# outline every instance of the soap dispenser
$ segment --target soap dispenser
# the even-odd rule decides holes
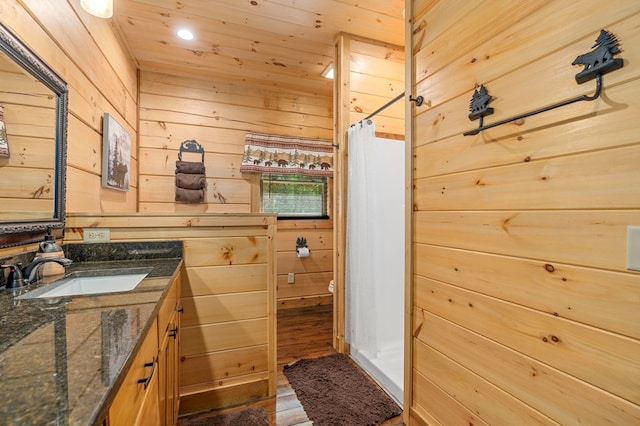
[[[47,234],[42,242],[40,243],[39,248],[34,260],[36,259],[49,257],[56,258],[64,258],[64,253],[62,247],[56,243],[55,237],[51,232],[51,228],[49,228]],[[44,264],[40,268],[40,272],[41,276],[51,276],[64,274],[65,270],[65,267],[55,262],[49,262]]]

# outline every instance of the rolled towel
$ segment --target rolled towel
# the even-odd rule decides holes
[[[175,201],[179,202],[192,203],[199,203],[203,202],[205,197],[205,193],[204,189],[192,190],[194,189],[187,189],[176,187]]]
[[[187,189],[201,189],[205,188],[206,184],[206,178],[204,174],[195,174],[177,173],[175,182],[177,187]]]
[[[200,162],[194,162],[182,161],[178,160],[176,163],[176,173],[197,174],[205,174],[205,168],[204,163]]]

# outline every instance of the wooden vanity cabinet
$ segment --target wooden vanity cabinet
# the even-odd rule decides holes
[[[130,368],[108,411],[108,422],[109,426],[152,425],[176,425],[179,405],[178,390],[178,362],[180,313],[179,308],[180,275],[178,274],[170,285],[167,295],[159,309],[158,314]],[[144,378],[148,379],[146,384],[139,381]]]

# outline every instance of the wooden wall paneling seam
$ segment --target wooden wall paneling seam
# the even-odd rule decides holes
[[[262,318],[268,315],[268,291],[256,291],[254,292],[228,293],[223,295],[212,295],[193,297],[187,297],[182,299],[182,303],[184,310],[181,321],[183,326],[186,327],[197,324],[224,322],[248,319]]]
[[[416,281],[416,308],[434,313],[486,337],[539,360],[548,365],[579,378],[611,393],[626,399],[637,405],[640,400],[640,393],[635,385],[640,371],[640,360],[630,355],[640,351],[640,342],[635,340],[541,312],[425,278],[418,277]],[[606,371],[596,366],[608,365]]]
[[[640,418],[640,407],[588,384],[578,378],[566,374],[530,357],[501,345],[447,320],[423,310],[423,330],[429,330],[428,343],[423,341],[423,331],[417,336],[419,341],[440,352],[457,363],[477,372],[485,380],[502,389],[561,424],[575,424],[585,417],[596,423],[632,424]],[[472,353],[463,346],[468,343],[478,349]],[[490,368],[495,363],[501,365],[500,369]]]
[[[251,347],[234,349],[203,354],[185,356],[180,366],[181,383],[186,387],[200,383],[212,382],[216,380],[230,377],[243,376],[255,371],[268,371],[267,355],[268,345],[260,345]],[[206,362],[200,362],[199,358],[206,358]]]
[[[334,190],[333,205],[334,235],[333,239],[335,243],[333,268],[334,274],[334,311],[333,324],[334,332],[333,345],[338,352],[343,353],[347,351],[346,343],[344,339],[345,333],[345,293],[344,277],[345,271],[345,229],[346,197],[344,196],[346,188],[346,157],[347,153],[346,130],[350,124],[350,116],[348,112],[350,79],[348,71],[350,67],[349,62],[349,36],[342,33],[337,35],[335,42],[334,114],[335,119],[334,132],[334,159],[335,163],[334,172]]]
[[[266,264],[249,264],[243,265],[207,266],[190,267],[187,272],[190,284],[189,288],[183,291],[183,297],[191,297],[211,294],[222,295],[231,293],[261,291],[268,291],[268,286],[267,273],[268,269]]]
[[[232,204],[210,203],[200,203],[196,204],[178,203],[174,204],[162,203],[155,203],[143,202],[138,205],[140,213],[154,213],[160,211],[164,211],[170,213],[187,214],[199,214],[203,213],[212,214],[241,214],[252,213],[249,204]]]
[[[207,150],[217,152],[224,154],[242,154],[244,149],[244,141],[245,131],[238,129],[229,129],[218,127],[204,126],[194,127],[181,123],[163,122],[140,120],[141,146],[147,148],[164,149],[168,149],[172,148],[177,149],[184,140],[195,139],[204,145]],[[210,144],[215,142],[214,149]]]
[[[268,290],[268,307],[267,311],[268,319],[268,340],[269,344],[268,357],[268,368],[269,372],[268,391],[268,396],[275,396],[277,391],[277,292],[276,281],[277,265],[276,261],[277,237],[277,221],[275,225],[268,228],[268,257],[271,261],[268,264],[267,280]]]
[[[270,343],[267,338],[268,328],[268,319],[265,317],[245,320],[231,321],[220,323],[205,324],[183,327],[183,338],[181,354],[185,356],[189,356],[238,348],[256,346]]]
[[[67,227],[74,228],[92,227],[131,228],[200,228],[209,228],[220,230],[237,227],[241,230],[246,227],[255,227],[262,230],[266,234],[267,227],[275,225],[275,214],[245,214],[223,215],[193,214],[189,215],[177,214],[166,214],[155,212],[154,213],[138,214],[106,213],[72,213],[68,215]]]
[[[333,216],[327,219],[297,220],[278,220],[278,231],[293,231],[304,230],[305,233],[307,229],[313,232],[313,230],[329,230],[330,233],[333,229]]]
[[[421,392],[415,392],[410,412],[410,425],[416,424],[429,426],[433,425],[464,424],[472,425],[489,426],[490,424],[482,419],[478,414],[467,408],[456,398],[448,393],[442,388],[418,371],[413,369],[412,380]]]
[[[283,298],[278,299],[278,307],[281,312],[286,309],[290,309],[310,307],[315,307],[323,305],[332,305],[334,300],[332,294],[326,294],[324,295],[309,295],[301,297]]]
[[[630,337],[640,339],[640,329],[636,326],[640,321],[640,313],[637,308],[640,298],[640,276],[631,272],[623,273],[575,266],[554,262],[534,260],[423,244],[415,244],[415,276],[432,279],[560,317]]]
[[[480,419],[488,424],[496,424],[561,425],[503,390],[484,380],[474,372],[455,362],[441,353],[418,341],[416,345],[416,363],[418,370],[428,372],[430,381],[434,382],[438,387],[464,405],[466,409],[477,414]]]
[[[411,414],[414,397],[413,366],[414,353],[413,348],[413,306],[414,302],[413,281],[414,265],[415,261],[413,243],[413,210],[414,154],[413,146],[414,134],[415,112],[418,107],[412,102],[404,102],[405,166],[405,206],[404,210],[405,232],[404,296],[403,347],[403,413],[402,417],[405,424],[412,424]],[[417,1],[405,0],[405,46],[403,59],[405,63],[404,74],[404,91],[410,98],[418,95],[414,93],[415,75],[415,61],[412,48],[408,48],[414,45],[414,33],[411,25],[418,9]]]
[[[267,394],[267,380],[263,375],[255,374],[256,375],[247,376],[240,380],[235,380],[223,381],[223,385],[216,388],[199,387],[194,389],[181,398],[180,411],[186,413],[191,413],[209,410],[211,401],[214,400],[221,406],[234,406],[244,403],[247,399],[247,394],[253,399],[264,398]]]
[[[268,380],[266,372],[256,372],[240,376],[228,377],[212,382],[205,382],[183,387],[181,387],[181,398],[185,398],[184,405],[191,405],[191,401],[203,398],[209,400],[200,402],[202,408],[188,411],[185,413],[193,413],[199,411],[205,411],[207,406],[211,406],[211,401],[215,400],[219,407],[223,407],[235,405],[252,400],[257,398],[246,399],[232,403],[226,402],[221,398],[218,395],[231,390],[239,391],[245,394],[254,392],[262,397],[267,396],[262,394],[261,389]],[[256,387],[253,391],[248,391],[241,387]]]
[[[217,95],[212,99],[199,99],[170,97],[164,94],[146,94],[142,93],[141,98],[142,105],[152,105],[153,107],[144,107],[140,118],[147,120],[160,120],[166,122],[179,122],[200,125],[213,124],[217,121],[227,120],[228,127],[247,130],[247,123],[256,130],[270,121],[255,124],[249,121],[243,121],[241,117],[250,117],[263,114],[263,120],[272,120],[276,116],[280,116],[284,122],[299,125],[303,122],[310,126],[329,129],[329,121],[325,110],[322,114],[312,114],[313,108],[308,111],[293,111],[279,110],[266,108],[254,98],[248,104],[236,104],[220,102]]]
[[[295,251],[296,245],[296,241],[298,237],[304,237],[310,250],[316,250],[333,249],[333,237],[331,227],[318,229],[314,228],[305,228],[301,225],[300,227],[289,229],[284,228],[282,225],[283,221],[279,221],[278,226],[278,243],[277,252],[290,252]]]
[[[640,152],[637,145],[582,154],[570,155],[532,162],[524,162],[512,165],[500,166],[490,169],[451,174],[440,177],[416,179],[415,183],[417,194],[415,204],[418,210],[470,210],[481,204],[483,210],[496,210],[508,203],[510,209],[518,210],[561,209],[608,209],[612,208],[629,209],[639,207],[640,187],[617,185],[616,182],[629,182],[640,181],[640,168],[636,167],[640,160]]]
[[[414,242],[525,258],[552,263],[557,262],[571,265],[626,272],[626,224],[637,223],[640,214],[640,210],[626,210],[524,211],[505,211],[416,212],[414,216]]]
[[[157,229],[141,228],[116,228],[111,230],[110,237],[112,241],[121,240],[119,241],[142,239],[181,239],[181,240],[194,238],[219,237],[229,236],[233,237],[252,236],[259,236],[265,234],[264,229],[260,228],[253,228],[249,227],[243,230],[233,229],[200,228],[190,227],[183,228],[175,227],[170,228]],[[83,228],[69,228],[65,234],[65,241],[83,241]],[[91,228],[97,226],[87,226]]]
[[[214,178],[206,177],[207,183],[205,201],[212,204],[250,204],[250,184],[246,181],[242,179],[236,179]],[[153,175],[140,176],[140,202],[164,202],[170,204],[175,204],[175,172],[173,176],[151,176]]]
[[[274,89],[271,85],[244,84],[231,81],[204,79],[193,77],[182,77],[177,80],[175,75],[146,71],[141,71],[145,78],[141,83],[141,93],[159,95],[207,100],[215,99],[219,102],[240,105],[254,105],[257,98],[269,99],[269,104],[275,109],[293,112],[303,112],[308,111],[314,114],[327,116],[332,113],[331,102],[331,94],[324,95],[319,93],[310,94],[308,90],[302,91],[285,88]]]
[[[149,175],[166,175],[170,173],[175,173],[175,162],[178,158],[179,152],[176,145],[176,149],[170,149],[140,148],[141,155],[140,174]],[[229,154],[212,151],[207,151],[205,157],[204,165],[207,170],[207,178],[224,179],[237,179],[241,177],[239,168],[242,160],[242,154]]]

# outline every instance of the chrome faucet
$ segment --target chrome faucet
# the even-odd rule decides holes
[[[67,258],[41,257],[37,257],[22,270],[22,275],[24,278],[25,284],[29,284],[33,282],[36,278],[38,269],[42,264],[50,262],[55,262],[65,267],[69,266],[73,261]]]

